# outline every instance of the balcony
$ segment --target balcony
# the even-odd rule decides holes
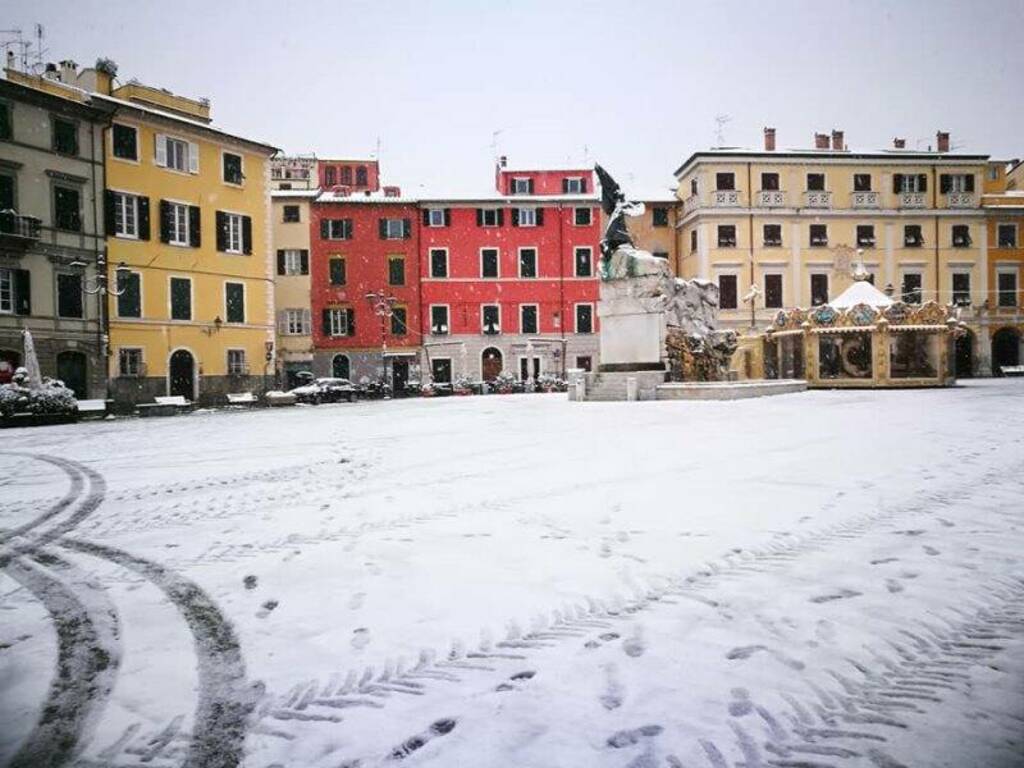
[[[948,208],[974,208],[978,206],[977,198],[972,192],[951,192],[946,194],[946,202]]]
[[[898,194],[898,206],[901,208],[907,208],[919,209],[927,207],[927,193],[923,192],[903,192]]]
[[[12,210],[0,211],[0,238],[11,243],[21,243],[25,245],[40,238],[41,230],[41,221],[33,217],[18,214]]]
[[[785,207],[787,203],[787,197],[785,192],[780,190],[760,190],[757,194],[757,207],[768,208]]]
[[[739,190],[715,190],[712,194],[711,205],[715,207],[739,207],[741,204]]]
[[[879,208],[880,196],[877,191],[856,191],[852,193],[852,207],[856,209],[875,209]]]
[[[832,193],[829,191],[806,191],[804,194],[804,208],[832,208]]]

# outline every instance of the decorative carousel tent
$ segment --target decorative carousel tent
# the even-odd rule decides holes
[[[926,387],[949,386],[955,383],[953,346],[955,338],[964,331],[955,310],[930,301],[920,305],[911,305],[892,299],[869,282],[867,273],[861,268],[853,275],[854,283],[830,303],[807,309],[780,310],[764,337],[764,363],[766,378],[805,378],[811,388],[863,387]]]

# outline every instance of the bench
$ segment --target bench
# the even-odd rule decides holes
[[[226,397],[229,405],[254,405],[258,400],[252,392],[242,392],[240,393],[227,393]]]
[[[1002,366],[1000,368],[1002,375],[1009,377],[1015,377],[1024,376],[1024,365],[1019,365],[1015,366]]]
[[[159,405],[172,406],[181,409],[189,409],[192,407],[192,403],[184,398],[184,396],[178,395],[174,396],[158,396],[154,397],[155,403]]]
[[[297,398],[292,392],[274,391],[272,390],[265,393],[264,398],[268,406],[272,407],[295,406]]]
[[[88,399],[77,401],[77,410],[82,417],[92,417],[101,418],[105,417],[112,402],[104,399]]]

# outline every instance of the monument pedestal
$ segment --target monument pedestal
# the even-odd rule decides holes
[[[599,354],[599,371],[614,372],[666,370],[665,345],[667,328],[664,301],[660,288],[660,276],[639,277],[602,281],[600,285],[600,299],[597,310],[600,321]]]

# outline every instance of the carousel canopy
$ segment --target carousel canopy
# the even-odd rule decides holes
[[[866,280],[858,280],[828,304],[838,310],[849,309],[859,304],[865,304],[872,307],[879,308],[887,307],[893,305],[895,301]]]

